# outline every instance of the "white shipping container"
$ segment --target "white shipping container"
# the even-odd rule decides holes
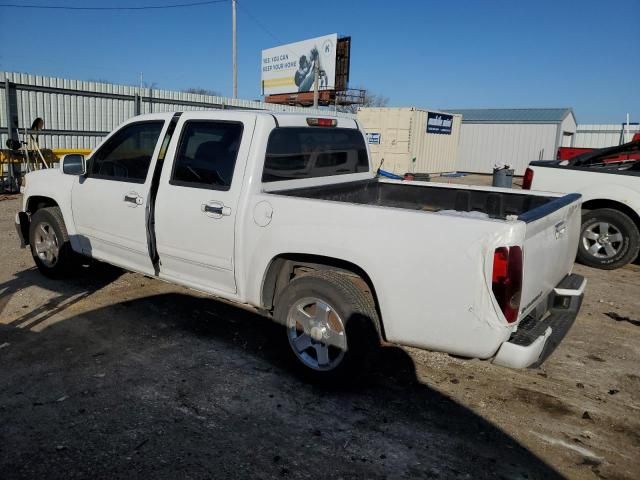
[[[461,122],[461,115],[447,113],[434,110],[426,110],[414,108],[362,108],[358,110],[357,119],[367,133],[369,145],[375,169],[382,165],[382,169],[401,175],[405,173],[438,173],[456,171]]]

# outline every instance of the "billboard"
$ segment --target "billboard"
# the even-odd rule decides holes
[[[319,90],[335,90],[337,33],[328,35],[268,49],[262,51],[261,74],[262,92],[264,96],[279,94],[305,92],[310,92],[314,91],[315,67],[317,62],[319,69]]]

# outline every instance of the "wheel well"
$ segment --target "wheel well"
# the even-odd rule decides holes
[[[318,270],[331,270],[341,272],[357,279],[356,284],[359,288],[372,297],[380,320],[380,328],[385,339],[384,328],[377,295],[371,279],[363,269],[350,262],[330,257],[306,254],[283,254],[272,259],[264,279],[262,289],[262,305],[265,310],[272,311],[274,306],[275,300],[288,283],[296,277],[309,271]]]
[[[600,199],[585,201],[582,205],[582,210],[592,210],[606,208],[617,210],[625,214],[635,223],[636,227],[640,230],[640,215],[634,209],[623,203],[612,200]]]
[[[58,205],[56,201],[51,198],[42,196],[30,196],[27,202],[27,211],[32,214],[38,210],[42,208],[51,207],[57,207]]]

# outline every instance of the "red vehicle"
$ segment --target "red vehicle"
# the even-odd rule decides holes
[[[592,148],[570,147],[558,147],[556,160],[569,160],[579,155],[580,155],[597,150]],[[603,159],[601,163],[616,163],[634,160],[640,160],[640,154],[635,153],[631,154],[617,155]],[[631,142],[640,141],[640,133],[635,133]]]

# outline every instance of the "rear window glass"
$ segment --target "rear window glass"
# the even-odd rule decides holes
[[[268,144],[262,182],[269,182],[304,178],[321,177],[356,173],[369,171],[369,165],[366,147],[362,133],[358,130],[323,127],[285,127],[277,128],[271,133]]]

